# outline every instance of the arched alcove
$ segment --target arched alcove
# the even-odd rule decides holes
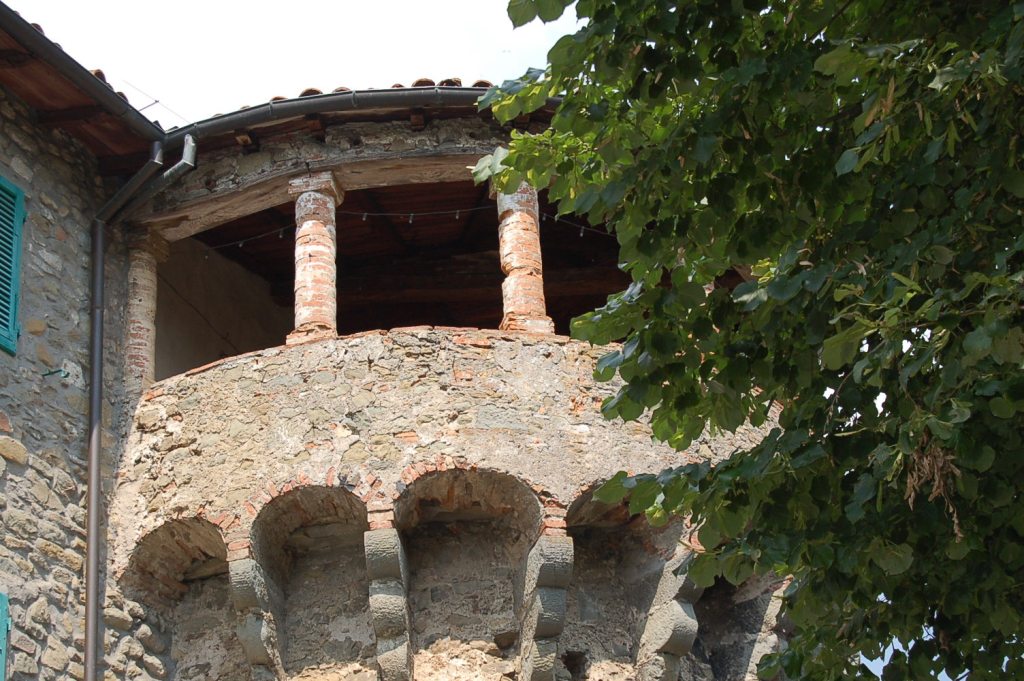
[[[416,673],[452,679],[496,678],[507,671],[513,671],[522,599],[521,591],[526,557],[540,530],[541,505],[529,486],[512,475],[487,470],[450,470],[427,474],[413,482],[396,502],[396,523],[403,536],[410,569],[409,594]]]
[[[674,576],[666,571],[666,564],[675,554],[682,527],[681,523],[673,523],[661,528],[652,528],[643,515],[631,515],[625,503],[610,505],[593,499],[593,490],[601,485],[595,484],[574,500],[567,513],[568,532],[574,543],[573,579],[568,590],[566,626],[560,640],[561,659],[571,679],[624,679],[632,677],[643,629],[657,593],[665,591],[661,582]]]
[[[158,659],[169,679],[182,680],[199,678],[223,681],[242,681],[248,678],[248,666],[235,632],[235,615],[231,602],[226,559],[226,548],[218,528],[207,520],[193,518],[167,521],[143,537],[131,555],[128,566],[119,583],[127,597],[140,603],[146,611],[144,622],[135,622],[133,634],[142,642],[150,655]]]
[[[294,489],[273,499],[259,513],[253,524],[252,539],[254,556],[283,593],[283,629],[281,659],[286,672],[297,675],[310,668],[329,668],[340,673],[374,667],[374,635],[369,621],[368,586],[362,539],[367,526],[365,504],[344,488],[317,486]]]

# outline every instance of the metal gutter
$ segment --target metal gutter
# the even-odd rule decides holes
[[[76,87],[94,100],[108,113],[121,119],[135,133],[147,141],[163,141],[164,131],[138,111],[106,85],[10,8],[0,1],[0,27],[25,48],[34,57],[52,66]]]
[[[203,120],[168,132],[165,139],[166,148],[172,149],[182,145],[187,134],[199,139],[280,120],[314,114],[330,113],[361,110],[378,110],[431,107],[476,106],[478,100],[488,89],[486,88],[435,86],[355,91],[322,94],[271,102]],[[553,108],[559,103],[560,99],[549,99],[547,105]]]
[[[87,473],[86,590],[85,613],[85,681],[96,681],[103,634],[100,624],[100,611],[99,592],[102,502],[101,493],[101,447],[103,384],[105,227],[109,221],[138,193],[163,165],[163,145],[159,140],[152,144],[151,158],[100,210],[91,225],[91,293],[90,316],[89,422]]]

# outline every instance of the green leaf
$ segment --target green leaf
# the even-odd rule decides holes
[[[710,160],[717,146],[717,138],[709,135],[703,135],[698,137],[693,151],[691,157],[699,164],[705,164]]]
[[[1002,179],[1003,187],[1014,196],[1018,198],[1024,198],[1024,171],[1014,170],[1010,170],[1005,173]]]
[[[1020,364],[1024,361],[1024,330],[1020,327],[1013,327],[1004,333],[998,334],[992,341],[991,356],[997,361],[1001,363]]]
[[[472,173],[475,184],[481,184],[489,180],[492,175],[492,155],[488,154],[480,158],[472,170]]]
[[[597,361],[594,373],[596,381],[608,381],[613,377],[616,371],[623,361],[623,357],[620,351],[613,351],[604,355]]]
[[[793,298],[801,289],[804,281],[803,277],[797,276],[790,277],[786,276],[780,276],[775,278],[768,284],[767,291],[769,296],[781,302],[787,302]]]
[[[860,476],[857,482],[850,502],[845,506],[844,511],[847,518],[854,523],[862,519],[865,515],[863,508],[864,504],[875,496],[876,482],[873,476],[869,473],[865,473]]]
[[[871,555],[872,560],[889,575],[897,575],[907,571],[914,560],[913,549],[905,543],[897,544],[884,543],[875,547]]]
[[[602,503],[613,504],[620,502],[629,493],[623,483],[628,477],[626,472],[620,471],[596,490],[593,495],[594,499]]]
[[[718,574],[718,567],[714,556],[710,555],[699,555],[688,565],[687,575],[694,583],[697,587],[704,588],[709,587],[713,585]]]
[[[512,22],[514,27],[518,28],[528,23],[537,17],[538,10],[537,3],[533,0],[509,0],[507,13]]]
[[[629,510],[630,514],[637,514],[645,512],[656,503],[658,497],[661,493],[661,485],[655,480],[648,480],[638,483],[629,496]]]
[[[988,354],[992,347],[992,339],[988,332],[984,327],[980,327],[967,334],[964,339],[963,346],[968,355],[977,358],[982,357]]]
[[[848,327],[825,340],[822,346],[822,361],[826,368],[833,370],[839,369],[846,365],[851,363],[861,346],[863,339],[871,330],[862,323],[858,321]]]
[[[735,586],[739,586],[752,576],[753,572],[753,566],[749,560],[745,556],[738,554],[733,554],[724,560],[722,565],[723,575],[729,583]]]
[[[706,298],[706,294],[703,286],[692,281],[685,281],[677,284],[673,282],[673,289],[678,296],[679,300],[689,308],[697,307],[705,302]]]
[[[793,458],[790,465],[794,469],[798,469],[809,465],[827,456],[825,449],[819,443],[814,443],[799,455]]]
[[[547,23],[557,20],[562,14],[567,4],[559,0],[535,0],[538,15],[543,22]]]
[[[947,545],[946,554],[951,560],[960,560],[967,556],[970,552],[970,547],[966,541],[961,540],[959,541],[952,541]]]
[[[835,166],[835,171],[837,176],[841,176],[850,172],[855,169],[858,163],[859,157],[857,150],[853,149],[847,149],[840,157]]]
[[[1017,411],[1014,402],[1004,397],[1000,396],[989,401],[989,406],[993,415],[999,418],[1006,419],[1013,418]]]
[[[849,45],[845,44],[818,57],[815,61],[813,67],[815,71],[828,75],[834,75],[842,70],[855,58]]]

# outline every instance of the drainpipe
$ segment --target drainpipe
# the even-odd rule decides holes
[[[196,165],[197,146],[192,135],[185,135],[182,157],[176,164],[167,170],[158,178],[145,187],[124,206],[118,217],[119,221],[129,217],[134,211],[151,198],[168,187],[180,177],[194,169]]]
[[[89,415],[86,558],[85,647],[85,681],[96,681],[98,656],[103,634],[99,621],[100,607],[99,601],[101,492],[100,462],[103,394],[102,375],[103,371],[105,230],[107,223],[134,195],[138,193],[163,165],[163,144],[158,141],[153,143],[151,158],[100,210],[91,225],[91,281]]]

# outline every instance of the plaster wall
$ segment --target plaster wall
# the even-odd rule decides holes
[[[27,215],[22,234],[19,323],[22,332],[14,356],[0,351],[0,590],[10,595],[13,624],[10,667],[12,680],[81,678],[83,671],[83,567],[85,544],[85,462],[87,446],[87,388],[85,374],[88,370],[90,221],[110,193],[98,175],[96,161],[82,146],[58,129],[38,126],[28,106],[0,87],[0,174],[25,192]],[[124,331],[126,252],[119,233],[114,232],[109,245],[106,276],[105,402],[103,411],[104,479],[110,481],[119,450],[117,436],[123,399],[121,350]]]
[[[222,359],[258,349],[282,344],[293,325],[292,309],[277,304],[271,299],[268,282],[193,238],[172,243],[168,260],[158,266],[156,357],[155,378],[159,380]]]

